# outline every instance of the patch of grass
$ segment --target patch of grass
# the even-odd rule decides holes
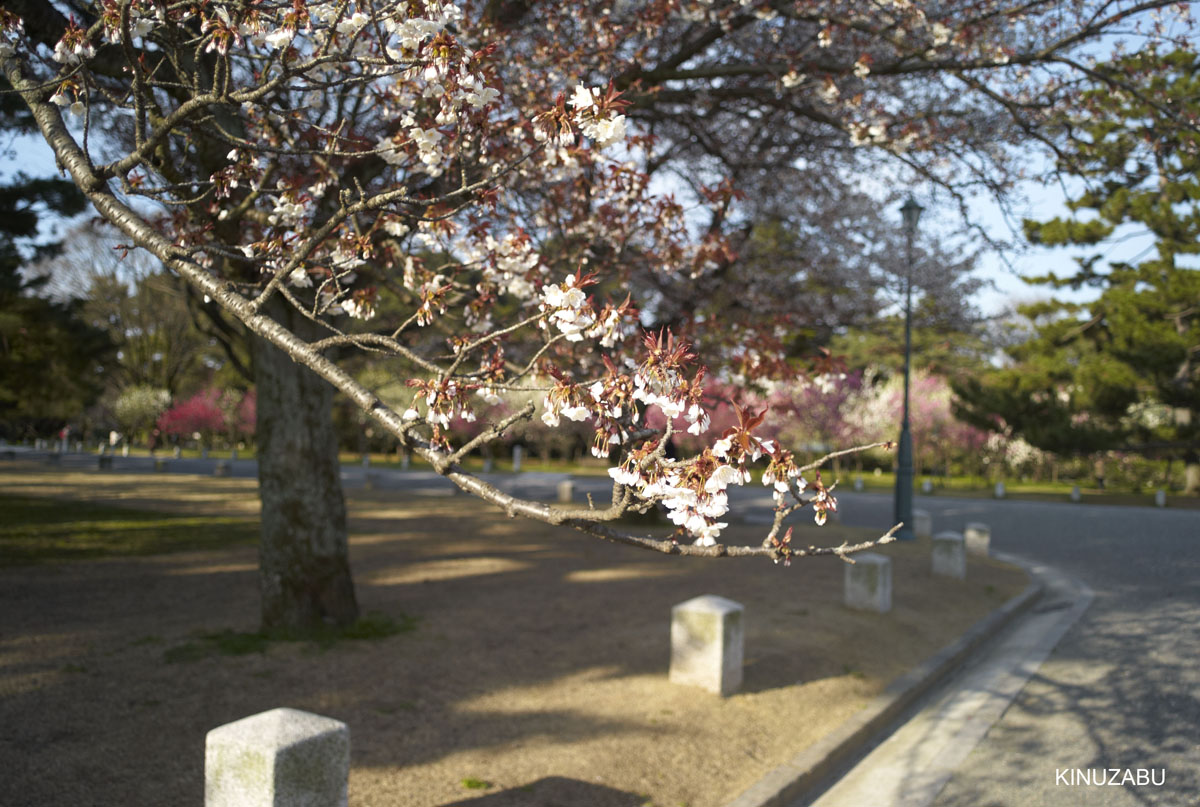
[[[169,648],[162,654],[166,663],[186,663],[217,655],[234,656],[265,652],[271,642],[306,642],[311,648],[326,650],[343,640],[365,641],[381,639],[414,629],[417,622],[415,618],[402,614],[395,618],[378,612],[370,612],[348,626],[324,625],[311,631],[279,630],[251,632],[237,632],[230,629],[200,633],[195,640]]]
[[[481,790],[491,788],[491,783],[487,781],[472,777],[468,777],[461,780],[461,784],[465,789],[474,790]]]
[[[213,549],[254,542],[259,536],[259,523],[256,519],[178,514],[138,510],[86,502],[34,497],[0,495],[0,512],[5,513],[0,525],[0,566],[8,566],[101,557],[145,555],[196,549]]]

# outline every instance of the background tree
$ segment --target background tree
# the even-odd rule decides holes
[[[1116,25],[1166,2],[1084,2],[1077,20],[1064,19],[1057,5],[1020,2],[914,3],[863,16],[855,3],[691,2],[532,4],[499,10],[470,3],[264,3],[250,7],[188,2],[165,9],[119,0],[100,6],[11,0],[0,61],[59,160],[101,215],[182,277],[229,332],[253,332],[263,515],[262,583],[265,625],[300,625],[353,619],[357,609],[346,560],[344,517],[330,416],[331,383],[392,435],[465,490],[516,513],[658,551],[707,556],[759,555],[787,561],[797,554],[779,528],[794,508],[830,506],[819,484],[801,491],[801,468],[780,445],[756,437],[761,414],[737,409],[738,422],[687,463],[665,462],[666,434],[644,429],[643,409],[660,408],[668,424],[681,414],[704,433],[703,370],[671,331],[641,338],[637,308],[666,310],[667,292],[727,271],[751,215],[739,209],[739,181],[851,171],[871,148],[958,193],[979,185],[1003,191],[1019,139],[1064,92],[1063,60]],[[590,419],[597,455],[620,452],[611,507],[569,512],[513,498],[462,470],[459,459],[534,413],[528,405],[463,445],[451,444],[445,429],[481,398],[532,388],[542,393],[543,421]],[[700,306],[673,331],[725,335],[711,355],[743,376],[784,371],[785,333],[774,317],[732,319],[716,328]],[[727,486],[746,480],[745,464],[765,457],[781,500],[775,522],[758,547],[718,545]],[[415,392],[406,411],[393,410],[341,368],[333,351],[354,347],[387,353]],[[626,533],[604,523],[661,500],[682,529],[673,541]],[[370,316],[382,289],[395,294],[410,313],[396,328],[348,330],[344,316]],[[694,191],[683,202],[654,192],[653,176],[675,168]],[[735,282],[717,291],[753,310],[773,288],[739,288]],[[1033,69],[1043,63],[1055,70],[1053,84]]]
[[[1077,112],[1061,121],[1060,170],[1077,178],[1083,188],[1067,203],[1076,216],[1025,224],[1030,241],[1043,245],[1100,247],[1113,238],[1140,232],[1152,236],[1154,256],[1141,261],[1103,264],[1100,252],[1078,258],[1078,272],[1065,278],[1051,273],[1028,281],[1053,288],[1094,288],[1099,295],[1090,303],[1042,302],[1021,309],[1035,327],[1033,337],[1007,351],[1014,364],[984,380],[959,384],[974,418],[997,414],[1036,447],[1057,452],[1086,451],[1122,447],[1186,459],[1186,492],[1200,494],[1200,270],[1187,264],[1200,251],[1200,132],[1171,125],[1180,111],[1193,122],[1200,118],[1200,62],[1193,51],[1146,52],[1097,67],[1097,75],[1118,82],[1120,89],[1096,88],[1082,95]]]

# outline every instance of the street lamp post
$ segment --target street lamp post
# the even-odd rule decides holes
[[[912,540],[916,537],[913,528],[913,452],[909,410],[910,391],[911,339],[911,307],[913,244],[918,221],[923,209],[910,195],[902,207],[901,211],[906,239],[906,257],[907,263],[905,301],[905,334],[903,418],[899,442],[894,505],[894,522],[903,524],[896,536],[901,540]]]

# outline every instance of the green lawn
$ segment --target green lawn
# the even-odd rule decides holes
[[[4,495],[0,495],[0,566],[111,556],[147,555],[183,550],[210,549],[255,542],[259,533],[258,519],[186,515],[137,510],[77,501]]]

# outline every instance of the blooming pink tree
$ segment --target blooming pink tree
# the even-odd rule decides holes
[[[157,426],[163,433],[190,440],[195,433],[202,435],[201,439],[206,442],[214,435],[224,431],[226,424],[226,417],[220,406],[220,391],[214,388],[208,388],[171,407],[158,418]]]
[[[1018,133],[1036,131],[1042,114],[1072,97],[1062,76],[1077,49],[1167,1],[1089,0],[1090,11],[1068,25],[1056,5],[1009,0],[897,3],[877,14],[841,0],[669,0],[525,4],[391,0],[265,0],[259,3],[25,0],[0,13],[0,66],[60,164],[101,215],[181,278],[224,334],[247,333],[253,346],[263,520],[263,624],[300,626],[356,618],[330,409],[334,388],[460,488],[508,511],[645,549],[704,557],[839,555],[870,545],[829,550],[792,548],[780,529],[784,516],[804,506],[825,513],[833,499],[783,445],[763,435],[764,413],[738,406],[728,427],[713,429],[704,394],[705,367],[684,342],[704,335],[711,362],[744,379],[788,372],[787,272],[770,284],[719,284],[734,264],[745,196],[736,185],[745,165],[820,195],[832,160],[847,172],[868,152],[887,155],[958,192],[980,180],[1001,189],[1010,176]],[[462,457],[535,415],[548,426],[588,422],[595,453],[619,461],[610,506],[572,512],[511,496],[463,469]],[[746,483],[752,462],[762,462],[779,504],[775,520],[757,546],[720,544],[729,486]],[[391,358],[413,397],[394,408],[357,381],[337,358],[357,350]],[[702,284],[721,305],[684,308],[667,329],[643,336],[639,308]],[[451,423],[481,414],[480,402],[531,389],[540,396],[463,441],[452,438]],[[648,537],[613,525],[624,513],[659,503],[681,528],[673,538]],[[686,460],[665,453],[679,418],[708,444]],[[687,174],[687,199],[653,193],[653,175],[667,167]],[[385,300],[400,316],[375,328],[369,321]],[[664,417],[659,429],[646,425],[653,409]]]

